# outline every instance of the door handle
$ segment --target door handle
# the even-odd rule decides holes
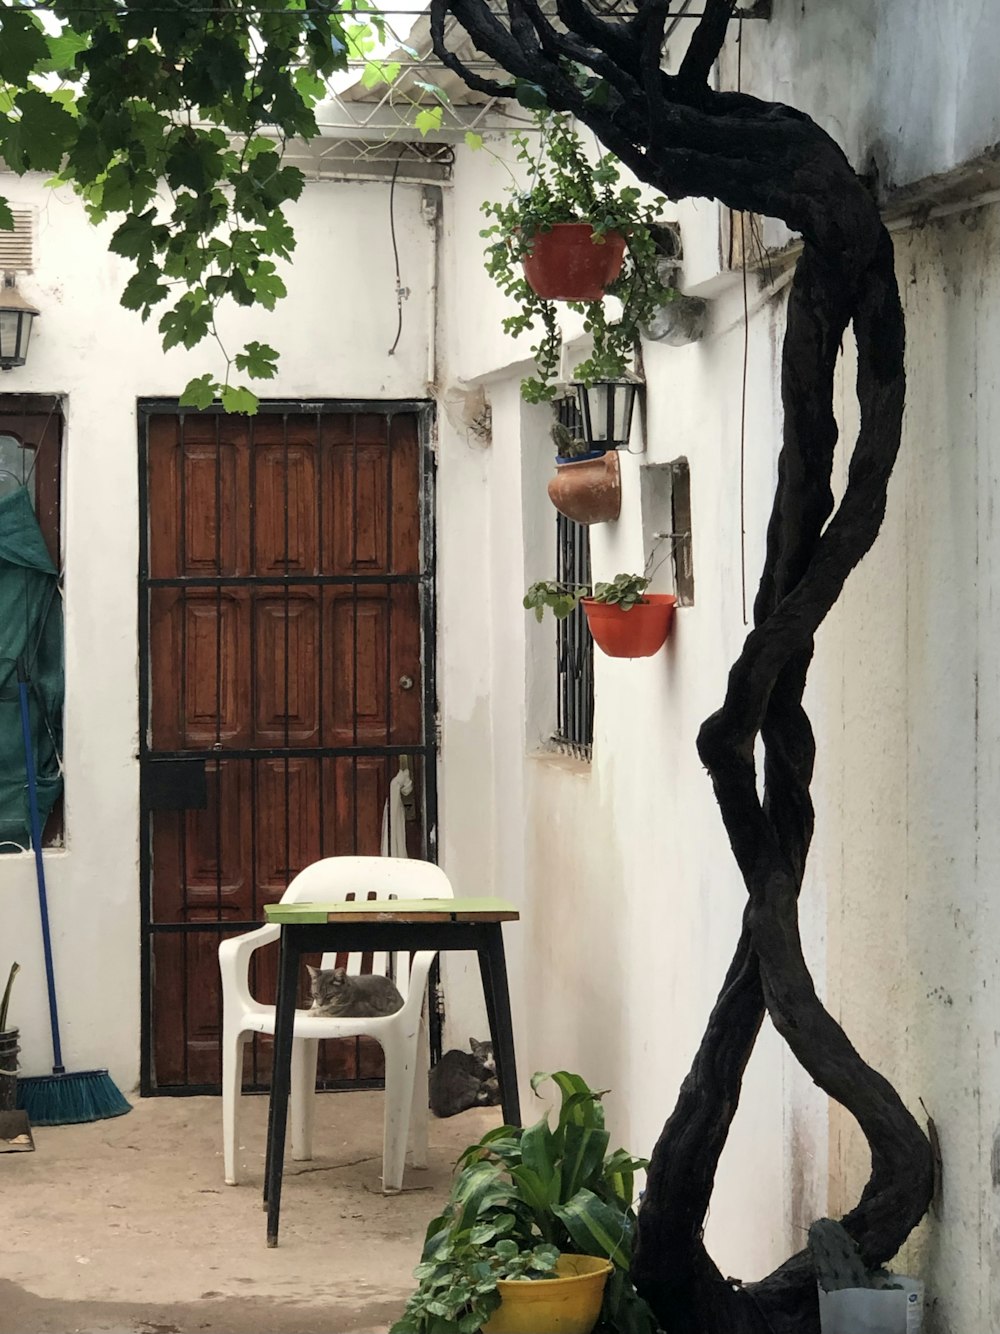
[[[399,679],[399,687],[403,690],[408,691],[413,689],[414,685],[414,680],[411,676],[404,674]]]

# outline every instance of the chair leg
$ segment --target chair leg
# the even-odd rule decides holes
[[[410,1160],[414,1168],[423,1169],[427,1168],[428,1136],[428,1074],[429,1062],[428,1035],[426,1026],[422,1020],[417,1037],[416,1057],[410,1120],[409,1138]]]
[[[383,1194],[396,1194],[402,1189],[410,1109],[412,1105],[415,1069],[415,1052],[413,1039],[398,1033],[384,1043],[385,1063],[385,1101],[383,1151]]]
[[[250,1035],[244,1032],[230,1033],[224,1029],[222,1048],[222,1089],[224,1176],[227,1185],[239,1185],[240,1160],[239,1129],[242,1084],[244,1047]]]
[[[314,1117],[315,1091],[319,1041],[315,1039],[294,1039],[292,1050],[291,1089],[291,1146],[292,1158],[296,1161],[307,1161],[313,1158],[312,1144]]]

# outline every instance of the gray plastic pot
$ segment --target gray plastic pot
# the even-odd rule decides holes
[[[922,1281],[908,1277],[893,1275],[884,1281],[893,1287],[850,1288],[827,1292],[819,1287],[820,1334],[920,1334],[923,1322],[924,1288]]]

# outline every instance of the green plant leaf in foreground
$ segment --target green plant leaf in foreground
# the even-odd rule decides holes
[[[627,1271],[630,1261],[630,1231],[627,1216],[587,1189],[581,1189],[565,1204],[555,1206],[554,1213],[562,1221],[579,1253],[608,1257],[619,1268]]]
[[[193,407],[200,410],[209,407],[214,401],[218,390],[222,387],[207,373],[189,381],[181,395],[179,401],[180,405]]]
[[[222,388],[220,395],[223,408],[228,412],[249,415],[256,415],[259,405],[259,398],[250,390],[241,386],[231,386],[227,385]]]

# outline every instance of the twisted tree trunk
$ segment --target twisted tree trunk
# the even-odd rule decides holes
[[[779,217],[805,237],[791,292],[782,360],[783,445],[753,628],[730,672],[724,705],[703,724],[698,743],[748,895],[742,933],[697,1054],[654,1150],[640,1220],[632,1276],[668,1334],[817,1334],[815,1280],[806,1254],[797,1254],[760,1282],[744,1285],[722,1279],[701,1238],[718,1162],[738,1105],[743,1075],[765,1012],[811,1078],[856,1117],[872,1152],[871,1175],[859,1201],[843,1220],[870,1267],[890,1259],[925,1212],[932,1192],[932,1155],[926,1137],[888,1081],[865,1063],[818,998],[801,950],[796,907],[815,820],[810,795],[815,746],[802,698],[816,631],[879,532],[900,437],[904,397],[904,327],[889,238],[872,200],[837,145],[814,122],[791,108],[709,89],[707,82],[736,0],[709,0],[676,77],[660,72],[660,51],[670,0],[643,0],[631,21],[600,18],[580,0],[557,0],[558,27],[535,0],[507,0],[506,23],[481,0],[432,0],[432,25],[438,55],[475,88],[504,96],[517,88],[468,70],[448,49],[448,14],[514,79],[539,85],[551,107],[575,113],[640,178],[671,197],[716,197],[730,207]],[[842,501],[834,513],[830,477],[837,439],[832,383],[840,342],[849,325],[857,340],[860,425]],[[605,106],[567,73],[566,61],[590,71],[608,93]],[[764,751],[764,799],[759,798],[754,753],[758,735]]]

